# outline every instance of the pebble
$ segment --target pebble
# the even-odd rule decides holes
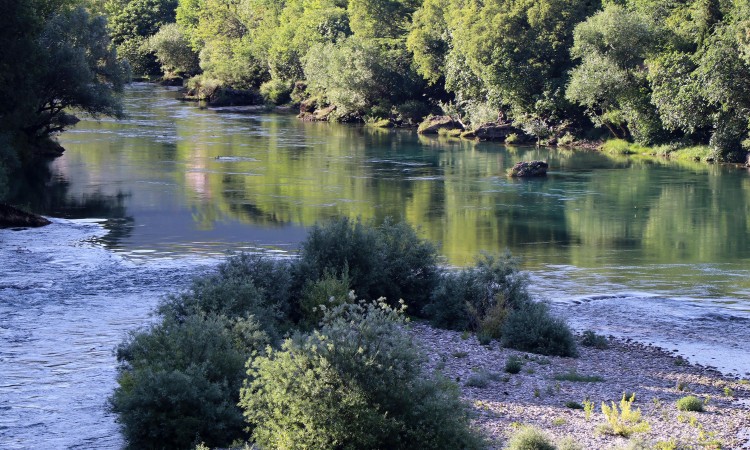
[[[580,357],[572,358],[535,355],[500,347],[496,341],[485,347],[474,337],[453,331],[434,328],[422,323],[413,323],[409,331],[429,356],[428,369],[440,371],[450,379],[459,380],[463,397],[476,413],[474,422],[492,441],[493,448],[501,449],[519,425],[532,425],[544,430],[554,441],[570,436],[583,449],[609,450],[627,446],[628,439],[603,433],[598,430],[606,421],[600,409],[603,402],[619,402],[624,392],[637,394],[633,407],[640,408],[643,418],[650,426],[650,431],[633,435],[630,440],[638,438],[651,448],[658,443],[674,442],[678,448],[711,448],[711,442],[720,443],[722,449],[750,449],[750,383],[723,375],[713,368],[689,364],[686,360],[673,356],[670,351],[653,346],[645,346],[630,340],[609,339],[609,348],[601,349],[579,346]],[[701,413],[678,411],[675,404],[678,399],[687,395],[694,395],[706,401],[705,411]],[[582,375],[603,377],[603,382],[556,381],[554,376],[573,371]],[[587,421],[584,411],[565,407],[566,402],[582,403],[588,397],[596,407]],[[504,372],[505,363],[511,355],[521,358],[523,365],[520,373],[512,375]],[[480,372],[489,374],[487,386],[473,387],[466,383]]]

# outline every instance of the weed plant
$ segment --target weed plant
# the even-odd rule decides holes
[[[628,437],[635,433],[644,433],[650,431],[650,426],[642,417],[640,409],[632,409],[632,404],[635,400],[635,396],[628,398],[623,396],[619,404],[619,408],[614,402],[611,402],[611,407],[602,402],[602,412],[608,422],[599,429],[604,433]]]

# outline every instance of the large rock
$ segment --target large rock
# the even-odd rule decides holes
[[[512,168],[508,170],[508,175],[514,177],[537,177],[546,176],[548,167],[548,163],[544,161],[523,161],[515,164]]]
[[[429,116],[418,126],[418,133],[423,134],[438,134],[439,129],[463,129],[463,126],[459,122],[455,121],[449,116]]]
[[[312,122],[323,121],[328,121],[332,113],[336,110],[336,106],[331,105],[323,108],[316,109],[311,112],[307,112],[303,111],[297,116],[304,121]]]
[[[514,142],[518,143],[527,141],[524,132],[508,123],[501,124],[493,123],[488,123],[479,126],[477,129],[473,130],[473,137],[482,141],[500,141],[504,142],[507,140],[508,136],[515,135],[515,139]]]
[[[51,224],[51,222],[43,217],[34,214],[28,213],[6,204],[0,203],[0,228],[25,227],[39,227]]]

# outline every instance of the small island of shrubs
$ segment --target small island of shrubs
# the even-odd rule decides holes
[[[196,278],[187,291],[165,298],[158,308],[160,321],[130,334],[117,350],[119,365],[118,386],[109,400],[130,448],[177,448],[242,446],[249,442],[263,449],[279,448],[404,449],[486,448],[485,440],[470,424],[468,411],[460,399],[458,385],[437,373],[427,373],[424,367],[425,354],[406,332],[411,319],[429,321],[433,326],[475,332],[482,343],[497,339],[506,347],[549,355],[576,356],[574,336],[564,322],[551,316],[546,305],[532,300],[527,289],[528,281],[511,255],[480,255],[475,266],[461,270],[442,268],[436,246],[420,237],[410,225],[387,220],[379,225],[344,218],[313,227],[295,259],[273,259],[267,256],[242,254],[231,257],[210,274]]]

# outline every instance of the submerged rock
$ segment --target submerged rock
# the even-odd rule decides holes
[[[418,126],[418,133],[423,134],[438,134],[440,129],[463,130],[463,126],[459,122],[455,121],[449,116],[429,116]]]
[[[39,227],[51,224],[51,222],[45,218],[41,216],[23,211],[19,209],[6,204],[0,203],[0,228],[23,227]]]
[[[514,177],[537,177],[546,176],[548,167],[548,163],[544,161],[523,161],[515,164],[512,168],[508,170],[508,175]]]

